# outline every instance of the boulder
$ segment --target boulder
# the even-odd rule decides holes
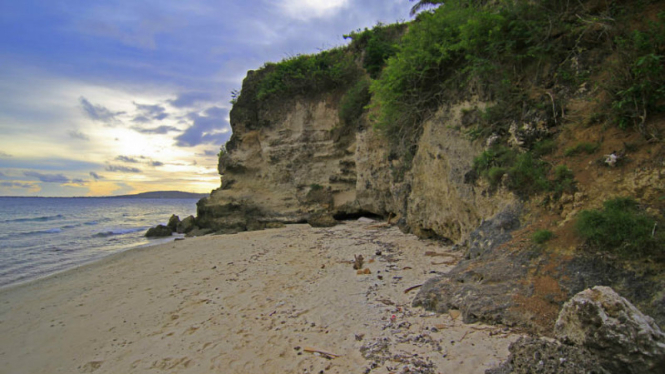
[[[174,214],[170,217],[170,218],[167,224],[167,226],[172,232],[176,232],[177,231],[178,223],[179,225],[181,221],[180,221],[179,217]]]
[[[310,216],[307,222],[310,226],[315,227],[333,227],[338,223],[330,213],[318,213]]]
[[[509,346],[510,356],[501,366],[486,370],[485,374],[529,374],[533,373],[546,374],[567,374],[608,373],[600,367],[597,358],[585,349],[567,345],[551,339],[528,337],[522,337]]]
[[[180,233],[188,233],[196,228],[195,219],[194,217],[190,215],[190,216],[184,219],[178,223],[176,232]]]
[[[158,226],[151,228],[146,232],[145,236],[148,237],[164,237],[171,236],[172,232],[170,228],[166,226],[162,225],[158,225]]]
[[[186,237],[195,237],[204,236],[212,233],[214,231],[210,229],[201,229],[197,227],[196,227],[186,234]]]
[[[613,373],[662,373],[665,366],[665,335],[651,317],[645,315],[627,300],[608,287],[598,286],[579,293],[564,305],[555,324],[555,335],[562,342],[585,348],[598,357],[603,368]]]

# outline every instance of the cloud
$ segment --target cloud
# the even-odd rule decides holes
[[[87,135],[77,130],[72,130],[68,132],[68,133],[71,138],[78,139],[82,140],[89,141],[90,139]]]
[[[35,186],[34,185],[29,183],[11,182],[0,182],[0,186],[4,187],[13,188],[32,188]]]
[[[0,177],[4,177],[6,175],[4,173],[0,172]]]
[[[203,116],[197,113],[191,113],[187,116],[193,123],[185,132],[176,138],[176,146],[181,147],[191,147],[203,144],[222,144],[227,140],[230,135],[230,128],[226,125],[228,113],[226,109],[218,107],[211,107],[206,110]]]
[[[165,111],[166,110],[163,106],[159,105],[150,105],[140,104],[133,102],[136,107],[139,114],[131,121],[138,123],[146,123],[155,120],[161,121],[169,116]]]
[[[94,172],[90,172],[89,174],[94,180],[98,180],[105,179],[104,177]]]
[[[134,158],[120,155],[115,158],[116,161],[119,161],[129,163],[138,163],[139,161]]]
[[[62,174],[44,174],[36,172],[29,171],[22,173],[26,176],[35,178],[42,182],[47,183],[58,183],[62,184],[71,182],[68,178]]]
[[[136,168],[120,166],[112,165],[108,165],[105,169],[106,171],[113,172],[137,173],[142,173],[141,169]]]
[[[10,154],[0,151],[0,158],[11,158],[12,156]]]
[[[219,152],[214,150],[205,150],[204,152],[204,156],[217,156]]]
[[[108,125],[115,124],[113,123],[117,122],[116,116],[126,113],[124,111],[114,112],[105,107],[99,105],[95,105],[91,103],[84,97],[80,97],[79,100],[81,106],[88,117],[96,121],[102,122]]]
[[[157,161],[154,161],[150,162],[151,166],[156,167],[164,166],[164,163],[162,162]]]
[[[349,0],[281,0],[277,2],[282,11],[289,17],[301,20],[309,20],[314,18],[333,17],[340,10],[348,6]]]
[[[89,181],[88,181],[81,179],[73,179],[69,182],[72,184],[79,185],[79,186],[83,186],[89,184]]]
[[[136,126],[132,127],[132,129],[140,133],[145,134],[166,134],[169,132],[181,132],[182,130],[172,126],[161,126],[154,128],[143,128]]]
[[[179,94],[177,98],[173,100],[168,101],[173,107],[180,108],[190,108],[194,106],[199,103],[212,101],[212,95],[208,93],[204,92],[187,92]]]

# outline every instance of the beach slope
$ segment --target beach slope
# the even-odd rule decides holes
[[[456,313],[437,315],[409,305],[416,291],[404,292],[409,288],[423,283],[435,273],[448,271],[461,254],[436,242],[420,240],[384,224],[369,222],[349,222],[332,228],[312,228],[306,225],[291,225],[281,229],[189,239],[130,251],[51,277],[0,291],[0,373],[322,373],[381,373],[410,371],[420,373],[481,373],[508,356],[508,345],[519,336],[502,327],[462,324]],[[355,254],[365,257],[361,273],[352,267]]]

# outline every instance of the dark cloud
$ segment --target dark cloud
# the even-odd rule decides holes
[[[105,169],[106,171],[113,172],[137,173],[142,173],[141,169],[136,168],[120,166],[112,165],[108,165]]]
[[[180,132],[182,131],[177,128],[172,126],[161,126],[154,128],[141,128],[137,126],[132,127],[132,129],[140,133],[147,134],[166,134],[169,132]]]
[[[133,102],[137,109],[139,115],[135,117],[132,121],[138,123],[146,123],[151,121],[156,120],[160,121],[168,117],[164,107],[160,105],[152,105],[140,104]]]
[[[82,140],[89,141],[90,139],[87,135],[77,130],[72,130],[68,132],[68,133],[71,138],[78,139]]]
[[[70,183],[82,186],[89,184],[89,181],[88,181],[81,179],[72,179],[70,182]]]
[[[91,103],[86,99],[84,97],[80,97],[79,100],[81,106],[88,117],[96,121],[100,121],[109,125],[113,124],[117,121],[116,116],[126,113],[122,111],[118,112],[113,112],[105,107],[99,105],[95,105]]]
[[[215,156],[215,158],[218,154],[218,151],[212,150],[205,150],[204,152],[204,156]]]
[[[164,163],[157,161],[151,161],[151,166],[156,167],[164,166]]]
[[[11,155],[4,152],[0,151],[0,158],[9,158],[13,157]]]
[[[119,161],[129,163],[138,163],[139,161],[134,158],[120,155],[115,158],[116,161]]]
[[[24,172],[23,174],[28,177],[32,177],[37,179],[42,182],[47,183],[58,183],[62,184],[71,182],[68,178],[62,174],[44,174],[36,172],[28,171],[30,172]]]
[[[208,93],[204,92],[189,92],[185,93],[181,93],[176,99],[167,101],[172,105],[177,108],[187,108],[192,107],[199,103],[210,102],[212,101],[212,95]]]
[[[104,177],[94,172],[90,172],[89,175],[95,180],[105,179],[104,178]]]
[[[183,147],[191,147],[203,144],[222,144],[230,137],[230,129],[227,123],[228,110],[215,106],[206,110],[203,115],[196,113],[189,113],[188,118],[194,123],[179,136],[176,139],[176,146]]]
[[[28,183],[12,182],[0,182],[0,186],[4,187],[15,188],[31,188],[34,186],[33,185]]]
[[[143,116],[138,116],[133,119],[132,118],[132,122],[139,123],[148,123],[152,121],[147,117]]]

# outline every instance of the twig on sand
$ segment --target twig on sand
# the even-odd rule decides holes
[[[341,356],[330,352],[325,351],[310,347],[305,347],[304,350],[305,352],[312,353],[317,353],[321,354],[321,355],[331,359],[336,358]]]
[[[461,339],[457,342],[462,342],[466,337],[469,333],[473,333],[475,331],[468,331],[466,332],[465,332]]]
[[[404,293],[408,293],[409,292],[412,290],[419,288],[423,286],[421,283],[420,285],[416,285],[408,288],[404,291]]]

